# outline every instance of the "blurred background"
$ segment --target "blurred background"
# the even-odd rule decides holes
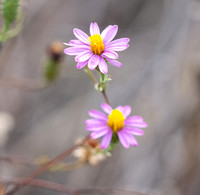
[[[99,24],[101,31],[107,26],[116,24],[120,27],[116,38],[129,37],[131,41],[128,49],[119,53],[119,61],[124,64],[120,69],[109,65],[109,73],[113,77],[107,89],[107,93],[113,107],[120,105],[132,105],[132,115],[141,115],[149,126],[145,131],[145,135],[137,138],[140,145],[136,148],[125,149],[121,146],[113,152],[112,157],[95,167],[89,166],[69,172],[47,172],[41,175],[40,178],[59,183],[76,188],[94,187],[113,188],[121,189],[156,195],[200,195],[200,189],[200,73],[200,0],[194,0],[57,0],[24,0],[22,4],[24,15],[24,22],[23,27],[19,35],[3,44],[0,53],[0,70],[1,78],[19,78],[23,80],[34,81],[42,80],[43,74],[43,65],[47,55],[47,48],[53,41],[67,42],[71,39],[74,39],[73,28],[79,28],[89,34],[89,24],[94,21]],[[0,78],[0,118],[4,117],[0,125],[6,123],[9,127],[7,133],[1,135],[0,146],[1,156],[18,156],[30,158],[36,158],[43,155],[47,155],[53,158],[74,144],[77,137],[87,135],[84,122],[88,117],[88,109],[100,109],[100,105],[104,100],[101,94],[95,91],[92,83],[84,72],[75,68],[76,64],[73,57],[65,55],[61,67],[61,73],[54,83],[43,89],[25,89],[19,85],[8,84]],[[30,174],[34,169],[21,166],[13,166],[0,160],[0,176],[13,176],[24,177]],[[19,193],[31,195],[36,194],[59,194],[51,191],[33,188],[27,188]]]

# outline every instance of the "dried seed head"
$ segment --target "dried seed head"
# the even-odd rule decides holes
[[[86,162],[92,165],[98,165],[101,161],[105,160],[108,155],[103,153],[102,148],[101,150],[100,143],[99,144],[98,140],[90,139],[81,146],[77,147],[78,148],[74,150],[73,155],[75,157],[80,161],[82,162]],[[75,142],[80,144],[83,139],[79,139]]]

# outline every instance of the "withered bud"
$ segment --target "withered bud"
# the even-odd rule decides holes
[[[57,41],[55,42],[54,42],[49,45],[47,50],[50,58],[52,60],[58,62],[61,60],[63,56],[63,52],[64,48],[62,43]]]
[[[94,139],[89,139],[85,144],[85,145],[90,147],[93,148],[99,148],[100,146],[98,140]]]
[[[80,161],[82,162],[86,162],[92,165],[98,165],[101,161],[105,160],[108,155],[104,153],[103,152],[100,146],[100,144],[98,140],[94,139],[89,139],[89,140],[85,142],[82,146],[76,147],[78,148],[74,150],[73,155],[75,157]],[[80,144],[82,139],[79,139],[75,142],[78,144]]]

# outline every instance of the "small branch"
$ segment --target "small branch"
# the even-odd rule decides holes
[[[45,171],[49,169],[54,165],[59,162],[63,159],[70,155],[77,147],[83,145],[89,138],[89,136],[87,136],[82,142],[82,143],[75,145],[70,148],[64,152],[59,155],[55,158],[49,162],[45,164],[45,165],[38,169],[34,172],[20,184],[19,189],[20,190],[22,190],[24,186],[29,184],[33,178],[34,178],[40,175],[45,172]]]
[[[88,75],[94,84],[95,86],[99,84],[98,83],[91,71],[87,68],[86,70],[85,68],[85,71]],[[105,89],[101,91],[102,94],[106,103],[110,105],[110,102],[106,93]],[[101,74],[99,75],[102,76],[101,72],[97,71]]]
[[[75,195],[76,194],[77,194],[74,189],[67,187],[63,185],[52,182],[36,179],[31,179],[27,185],[35,187],[38,187],[47,189],[55,191],[67,193]],[[11,178],[13,179],[5,178],[0,176],[0,183],[3,184],[9,185],[10,184],[16,184],[17,186],[22,185],[24,185],[24,180],[25,182],[26,178]],[[11,195],[13,193],[12,190],[11,191],[7,193],[7,195]]]
[[[95,85],[99,84],[98,83],[96,79],[92,73],[89,69],[90,68],[86,68],[84,71],[86,72],[94,84]]]

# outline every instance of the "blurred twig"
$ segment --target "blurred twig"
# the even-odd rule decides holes
[[[1,176],[0,177],[0,183],[6,185],[12,184],[16,184],[16,186],[22,185],[27,185],[35,187],[43,188],[55,191],[67,193],[75,195],[77,195],[77,194],[74,189],[70,188],[60,184],[52,182],[36,179],[31,179],[28,184],[24,184],[24,180],[25,182],[26,178],[5,178]],[[9,195],[13,194],[12,189],[11,191],[6,193],[8,195]]]
[[[11,193],[13,194],[18,191],[23,189],[23,187],[29,185],[29,184],[32,180],[33,179],[45,172],[47,170],[54,166],[55,164],[59,162],[63,159],[70,155],[77,147],[83,145],[89,138],[89,136],[86,136],[80,144],[77,144],[73,146],[59,155],[49,162],[47,163],[43,166],[35,171],[28,177],[20,183],[19,187],[13,192]]]

